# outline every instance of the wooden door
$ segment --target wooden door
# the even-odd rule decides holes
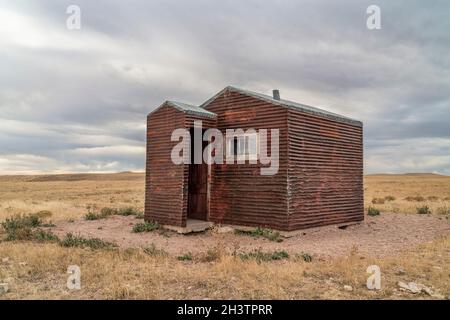
[[[205,162],[201,164],[190,164],[189,167],[188,202],[188,213],[187,217],[190,219],[207,220],[208,216],[208,193],[208,166]],[[202,153],[207,144],[207,142],[203,142]],[[194,151],[193,145],[191,145],[191,150]],[[194,159],[193,153],[191,159]],[[193,137],[193,133],[191,133],[191,137]]]
[[[188,209],[188,218],[193,219],[203,220],[207,220],[207,190],[208,172],[208,168],[207,164],[191,164],[189,172],[189,186]]]

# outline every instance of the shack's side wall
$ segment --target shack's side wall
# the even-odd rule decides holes
[[[210,201],[210,212],[209,219],[214,222],[219,223],[253,226],[261,226],[283,230],[288,229],[287,209],[287,109],[242,94],[227,90],[204,108],[218,114],[217,125],[225,136],[225,129],[234,129],[241,128],[245,130],[251,128],[256,130],[263,129],[280,129],[279,161],[280,160],[278,174],[271,176],[263,176],[260,172],[261,164],[251,164],[247,163],[242,165],[230,164],[214,165],[214,173],[212,179]]]
[[[145,209],[145,219],[157,221],[162,224],[167,224],[181,227],[185,225],[184,212],[186,204],[184,188],[185,178],[185,169],[183,165],[175,165],[171,159],[171,151],[176,142],[171,142],[171,135],[173,131],[178,128],[183,128],[185,124],[185,115],[181,112],[169,106],[165,105],[158,110],[150,114],[147,119],[147,141],[146,174]]]
[[[289,109],[288,115],[289,145],[288,195],[289,199],[289,229],[293,230],[326,225],[364,220],[363,187],[363,134],[361,125],[345,123],[306,113],[297,110]]]

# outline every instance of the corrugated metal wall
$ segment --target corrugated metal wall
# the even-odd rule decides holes
[[[158,221],[159,223],[183,227],[186,226],[188,199],[188,187],[189,165],[175,165],[171,159],[171,154],[172,148],[179,142],[171,142],[171,135],[174,130],[180,128],[193,128],[195,120],[201,120],[204,128],[211,128],[216,127],[216,119],[206,118],[184,113],[166,104],[148,116],[147,121],[147,147],[146,170],[145,213],[145,219]]]
[[[178,226],[183,226],[183,211],[185,208],[185,201],[183,193],[185,171],[182,165],[175,165],[171,159],[171,151],[176,142],[171,142],[171,135],[173,130],[184,127],[185,116],[183,112],[177,110],[172,107],[165,105],[147,117],[147,147],[146,170],[145,211],[145,216],[146,220],[155,220],[162,224],[168,224]]]
[[[288,178],[289,192],[289,230],[363,220],[364,216],[363,201],[363,159],[362,136],[362,125],[355,122],[351,123],[329,119],[295,110],[290,108],[288,121],[289,143],[289,170]]]
[[[271,176],[261,176],[260,171],[261,164],[227,165],[215,165],[211,187],[210,210],[210,220],[219,223],[253,226],[264,226],[279,229],[284,229],[288,228],[287,212],[287,109],[244,95],[231,91],[226,91],[204,108],[217,114],[218,127],[225,135],[225,129],[229,128],[256,129],[280,129],[280,164],[278,174]]]

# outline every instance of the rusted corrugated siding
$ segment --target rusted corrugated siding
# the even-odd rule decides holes
[[[363,207],[363,159],[362,136],[362,124],[334,120],[302,112],[298,110],[289,109],[288,125],[289,139],[289,169],[288,173],[289,225],[290,230],[363,220],[364,216]]]
[[[168,224],[178,226],[183,226],[184,190],[184,177],[185,173],[182,165],[175,165],[171,160],[171,151],[176,142],[171,142],[171,136],[173,129],[184,128],[185,114],[167,105],[165,105],[156,111],[150,114],[147,119],[147,147],[146,170],[145,214],[145,220],[155,220],[162,224]]]
[[[168,105],[164,105],[148,117],[145,219],[182,227],[187,224],[189,165],[174,165],[170,158],[172,148],[176,143],[169,140],[174,129],[192,127],[195,120],[202,120],[204,128],[218,127],[224,134],[226,129],[280,129],[279,172],[273,176],[262,176],[260,172],[261,164],[232,164],[212,165],[211,170],[209,209],[209,220],[218,223],[267,227],[283,230],[293,230],[324,225],[363,220],[362,141],[362,125],[358,122],[324,116],[272,103],[244,93],[227,89],[207,104],[206,109],[217,114],[217,119],[194,115],[180,111]]]
[[[280,164],[278,174],[271,176],[261,176],[260,171],[261,164],[247,164],[236,165],[229,164],[215,165],[211,188],[209,219],[214,222],[250,226],[264,226],[279,229],[288,229],[287,211],[287,109],[261,100],[228,90],[211,102],[204,108],[218,115],[218,127],[225,135],[225,129],[235,129],[239,128],[246,129],[276,129],[280,129]]]
[[[189,164],[175,165],[171,159],[171,154],[172,148],[179,142],[171,142],[171,135],[174,130],[180,128],[192,128],[195,120],[201,120],[204,128],[211,128],[216,126],[216,120],[185,113],[174,108],[166,104],[148,116],[147,123],[147,155],[146,168],[145,219],[157,221],[162,224],[168,224],[182,227],[186,226],[188,198],[188,186]]]

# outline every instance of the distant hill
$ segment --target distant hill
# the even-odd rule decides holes
[[[144,172],[122,172],[120,173],[88,173],[66,174],[58,174],[36,175],[26,175],[4,176],[0,176],[0,181],[13,181],[36,182],[69,181],[112,181],[135,180],[143,180],[145,175]]]
[[[364,176],[383,176],[402,177],[435,177],[435,178],[439,177],[443,177],[447,178],[450,176],[440,174],[432,173],[400,173],[396,174],[392,173],[378,173],[374,174],[367,174]]]

